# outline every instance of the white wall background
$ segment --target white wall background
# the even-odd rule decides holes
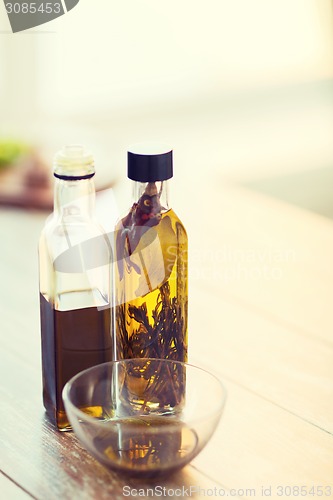
[[[44,26],[14,35],[9,32],[9,24],[4,11],[0,9],[0,81],[1,134],[23,136],[38,143],[48,157],[64,142],[83,141],[94,149],[106,171],[110,171],[107,158],[113,157],[113,172],[124,168],[126,144],[145,139],[166,139],[178,149],[180,161],[190,162],[192,168],[210,168],[234,177],[256,175],[269,171],[308,168],[330,161],[333,157],[333,102],[330,81],[333,75],[333,22],[331,0],[162,0],[80,0],[78,6],[66,15]]]
[[[277,85],[333,76],[332,13],[330,0],[171,0],[157,2],[153,0],[127,0],[120,2],[112,0],[95,0],[93,12],[91,0],[81,0],[75,11],[53,23],[56,34],[37,39],[40,84],[38,90],[44,108],[51,112],[66,109],[82,109],[82,99],[94,109],[97,105],[114,109],[133,106],[138,107],[199,97],[207,92],[215,94],[258,86]]]

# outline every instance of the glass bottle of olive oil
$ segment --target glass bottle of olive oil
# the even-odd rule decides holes
[[[111,291],[112,271],[112,256],[109,242],[102,229],[94,218],[95,191],[93,179],[95,173],[93,157],[80,146],[68,146],[56,155],[54,165],[55,186],[54,197],[54,212],[48,219],[42,232],[39,245],[40,281],[40,306],[42,357],[43,397],[45,409],[59,430],[70,430],[62,399],[62,390],[67,381],[79,372],[94,365],[113,359]],[[103,410],[96,408],[85,409],[95,414]]]
[[[188,275],[187,235],[184,226],[169,204],[169,180],[173,175],[172,150],[154,145],[138,145],[128,151],[128,176],[133,182],[134,199],[130,212],[117,224],[115,245],[116,253],[115,289],[116,297],[116,355],[117,359],[132,358],[143,358],[142,362],[133,364],[133,376],[127,383],[127,390],[131,393],[131,384],[142,383],[142,376],[135,376],[135,370],[145,371],[147,384],[143,383],[141,400],[137,404],[146,404],[150,408],[155,407],[173,408],[181,403],[184,393],[184,380],[180,364],[174,363],[175,373],[151,373],[148,357],[187,361],[188,344],[187,339]]]

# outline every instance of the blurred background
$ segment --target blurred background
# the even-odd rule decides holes
[[[83,143],[95,153],[98,174],[95,181],[102,186],[114,181],[121,210],[129,204],[126,180],[126,145],[144,140],[161,140],[173,145],[175,152],[175,196],[180,199],[185,185],[202,186],[203,178],[216,183],[235,181],[331,216],[333,212],[328,187],[333,180],[332,170],[333,148],[333,20],[331,0],[210,0],[200,2],[191,0],[156,2],[149,0],[117,2],[112,0],[80,0],[79,4],[67,14],[43,26],[13,35],[4,9],[0,9],[0,139],[20,141],[34,146],[43,162],[49,166],[54,153],[66,143]]]
[[[171,202],[189,234],[189,361],[218,373],[226,382],[229,395],[225,419],[212,446],[196,465],[211,478],[230,487],[326,484],[332,476],[332,401],[333,193],[333,0],[81,0],[68,14],[36,28],[12,35],[4,6],[0,1],[0,320],[3,379],[1,429],[7,455],[4,472],[33,496],[73,498],[58,490],[76,480],[80,492],[87,482],[82,482],[81,456],[74,462],[63,441],[42,429],[37,241],[46,217],[52,209],[52,158],[65,144],[82,143],[94,153],[99,214],[106,229],[112,230],[115,218],[131,206],[131,184],[126,177],[127,145],[145,140],[165,142],[174,147],[174,178],[171,185]]]

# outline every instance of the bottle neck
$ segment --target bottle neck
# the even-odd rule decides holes
[[[133,181],[133,194],[132,192],[133,199],[133,203],[137,203],[143,195],[154,196],[158,197],[162,212],[168,211],[170,207],[169,190],[169,184],[170,180],[165,180],[163,181],[158,181],[146,183],[142,182]]]
[[[93,214],[95,203],[95,188],[93,179],[67,180],[59,179],[55,178],[54,201],[54,213],[63,218],[90,218]]]

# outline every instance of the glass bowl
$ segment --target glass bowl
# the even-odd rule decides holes
[[[221,417],[226,397],[226,390],[217,378],[203,369],[185,363],[163,359],[128,359],[101,364],[83,371],[71,379],[63,389],[63,398],[66,412],[74,432],[85,448],[102,463],[114,471],[134,477],[155,477],[172,473],[188,464],[202,449],[210,439]]]

